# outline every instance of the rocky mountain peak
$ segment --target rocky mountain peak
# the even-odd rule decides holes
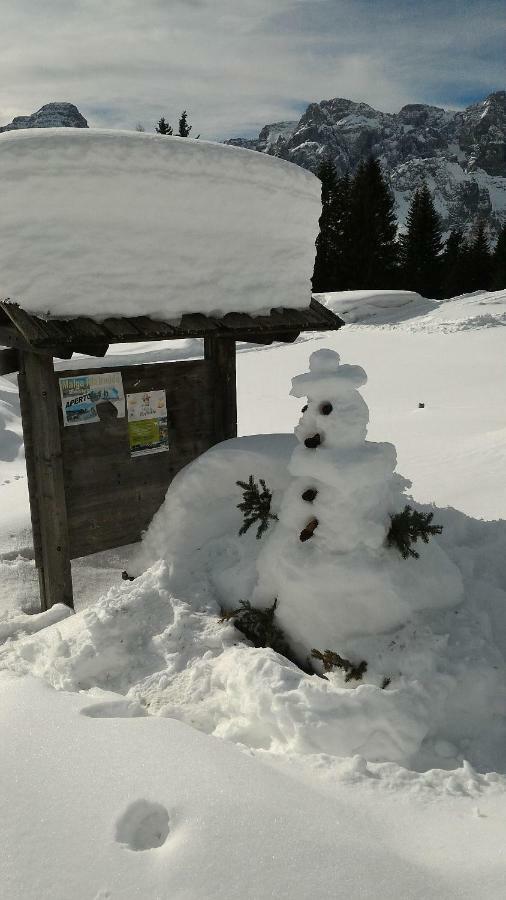
[[[404,221],[411,196],[424,180],[429,185],[446,228],[460,227],[468,231],[478,215],[487,219],[492,238],[506,220],[506,91],[498,91],[462,111],[454,111],[426,104],[414,103],[405,105],[398,113],[384,113],[364,103],[340,97],[309,104],[298,122],[263,127],[258,139],[236,139],[226,142],[275,155],[315,172],[323,158],[331,157],[339,174],[356,171],[357,166],[371,155],[379,158],[396,197],[399,222]]]
[[[43,106],[38,110],[32,114],[27,116],[17,116],[7,125],[0,127],[0,132],[4,132],[12,130],[30,128],[70,127],[81,128],[87,128],[88,124],[86,120],[79,111],[75,105],[68,102],[51,102]]]
[[[484,100],[469,107],[461,114],[460,125],[459,143],[462,150],[468,154],[470,171],[480,169],[494,176],[506,177],[506,91],[499,91],[491,94]]]
[[[407,104],[401,108],[396,117],[400,123],[417,127],[425,126],[429,124],[448,121],[448,117],[452,118],[452,114],[445,109],[425,104]]]

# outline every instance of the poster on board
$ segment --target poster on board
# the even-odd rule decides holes
[[[87,424],[100,421],[105,418],[112,418],[125,417],[125,401],[121,372],[105,373],[93,373],[59,378],[59,383],[63,415],[64,426]]]
[[[167,417],[166,394],[165,390],[152,390],[127,395],[128,433],[129,433],[130,453],[132,458],[168,451],[169,447]]]

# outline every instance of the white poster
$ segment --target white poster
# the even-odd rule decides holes
[[[169,451],[166,397],[165,390],[152,390],[127,395],[128,427],[131,457],[134,457]]]

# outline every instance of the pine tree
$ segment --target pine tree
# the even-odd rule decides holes
[[[330,159],[326,157],[318,167],[317,176],[321,182],[321,196],[322,210],[319,221],[320,230],[316,240],[316,255],[312,280],[312,292],[325,292],[334,290],[334,273],[335,257],[337,248],[336,231],[334,218],[335,212],[335,202],[338,180],[335,166]]]
[[[506,223],[501,227],[494,253],[493,261],[494,273],[494,288],[497,290],[506,289]]]
[[[168,136],[173,135],[173,130],[169,123],[168,124],[163,116],[159,120],[155,131],[159,134]]]
[[[428,298],[437,298],[442,296],[442,223],[436,211],[427,185],[425,183],[414,192],[407,218],[407,230],[401,241],[401,261],[403,284],[405,288],[412,290]]]
[[[468,292],[491,289],[493,284],[493,266],[485,222],[480,218],[475,224],[464,258],[465,291]]]
[[[462,229],[452,229],[447,239],[442,257],[442,268],[443,272],[442,281],[442,297],[449,298],[457,296],[465,292],[464,273],[464,266],[465,246]]]
[[[349,251],[348,255],[350,273],[349,288],[369,288],[386,289],[394,286],[398,256],[398,247],[396,241],[397,226],[394,211],[394,197],[384,178],[379,161],[371,157],[369,161],[360,165],[351,186],[349,227],[348,231]]]
[[[179,122],[179,128],[178,135],[181,137],[188,137],[192,129],[192,126],[188,124],[187,110],[183,110],[180,117]]]
[[[348,173],[338,180],[333,205],[335,254],[334,259],[333,284],[333,290],[340,291],[348,289],[350,278],[349,266],[350,250],[350,212],[351,190],[351,179]]]

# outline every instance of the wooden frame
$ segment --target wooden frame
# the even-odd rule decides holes
[[[141,528],[147,525],[139,515],[138,531],[125,528],[121,535],[100,518],[101,505],[97,503],[95,521],[83,515],[85,487],[72,470],[73,452],[76,474],[80,464],[70,428],[63,429],[60,395],[52,358],[69,359],[75,352],[104,357],[111,343],[184,338],[204,338],[204,359],[196,362],[168,362],[151,366],[94,368],[93,372],[124,371],[127,388],[130,368],[136,370],[135,384],[143,385],[140,390],[149,389],[149,376],[157,370],[167,374],[191,371],[210,410],[200,437],[196,428],[191,440],[165,468],[161,462],[153,463],[150,477],[148,464],[136,490],[137,500],[142,500],[144,490],[149,519],[161,501],[175,472],[213,444],[237,436],[236,366],[236,340],[267,344],[277,340],[292,342],[303,331],[335,331],[345,323],[313,299],[307,309],[272,309],[269,315],[260,316],[232,313],[219,317],[189,314],[176,321],[158,322],[142,316],[133,318],[110,318],[101,323],[82,317],[71,320],[41,319],[6,301],[0,301],[0,343],[11,349],[0,350],[0,375],[19,370],[19,387],[36,566],[38,570],[42,610],[61,602],[73,608],[71,558],[139,539]],[[84,430],[81,450],[90,452],[89,465],[93,471],[93,448],[86,444]],[[191,428],[191,419],[181,414],[178,427]],[[181,388],[187,401],[191,396],[190,380]],[[125,496],[131,497],[131,478],[125,478]],[[120,434],[120,430],[109,429],[108,440]],[[129,455],[128,444],[124,444],[124,461]],[[79,527],[83,529],[81,542],[76,537]],[[165,386],[165,374],[157,379]]]

